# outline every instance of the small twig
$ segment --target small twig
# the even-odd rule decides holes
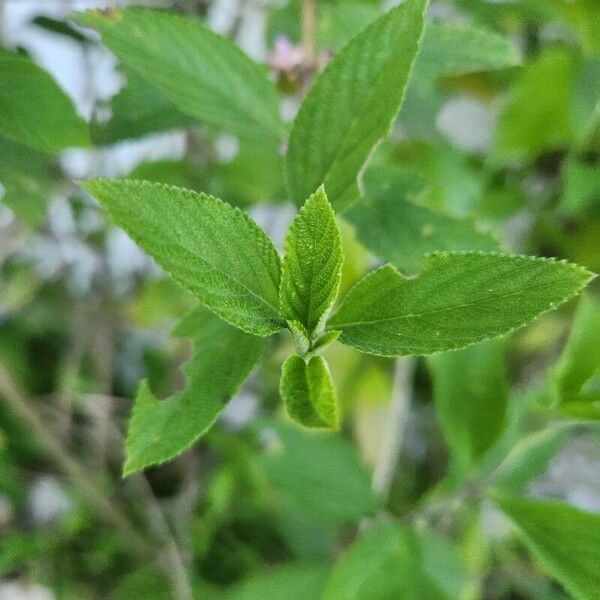
[[[302,41],[304,65],[307,71],[313,71],[316,65],[316,48],[315,35],[316,11],[315,0],[302,0]]]
[[[403,357],[397,359],[395,364],[392,393],[387,420],[387,428],[380,447],[380,453],[374,468],[372,483],[373,489],[386,501],[389,495],[404,438],[405,423],[410,409],[412,391],[411,387],[411,381],[414,368],[414,359],[409,357]]]

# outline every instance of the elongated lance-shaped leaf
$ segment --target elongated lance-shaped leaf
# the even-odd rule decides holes
[[[339,340],[364,352],[387,356],[414,354],[426,354],[463,347],[482,340],[498,336],[526,324],[542,313],[554,308],[577,293],[594,275],[577,265],[551,259],[478,252],[442,252],[429,255],[420,274],[412,279],[403,278],[391,265],[383,266],[365,277],[352,288],[328,323],[330,329],[343,330]]]
[[[283,364],[280,382],[280,393],[289,414],[296,422],[308,427],[318,427],[337,428],[339,424],[339,409],[336,394],[327,363],[322,356],[313,356],[308,361],[297,355],[290,355]]]
[[[208,307],[223,319],[247,332],[257,335],[270,335],[282,326],[278,311],[278,292],[280,272],[279,255],[266,234],[243,212],[214,197],[167,185],[134,180],[120,180],[112,181],[99,179],[85,182],[81,185],[106,208],[116,223],[121,227],[178,282],[194,294]]]
[[[190,337],[194,345],[194,355],[184,368],[189,381],[186,390],[162,401],[157,400],[152,393],[146,380],[141,384],[129,423],[126,446],[127,456],[123,474],[127,475],[148,466],[162,463],[174,457],[194,442],[211,427],[229,399],[248,375],[264,351],[265,340],[246,333],[222,321],[207,309],[201,307],[182,320],[174,332],[177,337]]]
[[[343,210],[359,198],[358,177],[374,147],[388,133],[401,105],[407,80],[417,52],[424,22],[423,14],[428,0],[408,0],[371,24],[345,47],[329,64],[315,81],[302,105],[294,123],[290,137],[287,158],[288,183],[292,199],[299,205],[323,182],[335,211]]]
[[[73,105],[67,95],[62,91],[49,74],[25,57],[0,51],[0,133],[13,141],[43,152],[53,153],[65,147],[89,146],[89,136],[86,122],[78,116]]]
[[[285,252],[282,264],[280,290],[279,294],[281,315],[286,319],[299,321],[307,330],[309,334],[318,329],[337,295],[340,283],[343,258],[340,234],[333,211],[328,201],[324,188],[320,187],[314,194],[310,196],[290,226],[285,243]]]
[[[408,172],[396,180],[390,188],[382,192],[370,194],[368,191],[365,197],[348,211],[345,216],[354,226],[357,236],[373,253],[407,273],[415,273],[419,271],[425,255],[434,251],[459,250],[483,250],[492,251],[499,250],[499,243],[488,234],[478,231],[474,223],[465,219],[457,219],[414,203],[409,199],[422,190],[422,183],[416,182],[414,173]]]
[[[560,502],[520,498],[494,492],[492,498],[518,527],[524,538],[526,544],[552,577],[557,579],[576,600],[600,600],[600,515],[587,512]]]
[[[78,17],[80,23],[97,29],[101,33],[103,43],[126,65],[151,83],[176,105],[179,110],[208,125],[245,137],[266,136],[278,139],[283,135],[284,129],[279,115],[278,98],[274,87],[266,76],[266,72],[238,49],[231,41],[212,32],[195,19],[185,17],[172,12],[139,8],[113,9],[109,12],[87,12]]]

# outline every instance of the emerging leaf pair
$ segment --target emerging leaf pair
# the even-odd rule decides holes
[[[339,231],[323,187],[311,195],[289,228],[282,262],[270,239],[245,213],[214,197],[166,185],[132,180],[94,180],[83,184],[110,213],[113,219],[180,284],[193,293],[211,311],[201,310],[177,331],[194,339],[197,354],[189,365],[190,388],[167,401],[158,403],[145,385],[140,390],[129,426],[127,472],[167,460],[189,445],[211,426],[226,401],[246,377],[265,347],[262,339],[287,326],[293,337],[298,351],[283,364],[280,390],[290,415],[305,426],[338,427],[339,409],[329,371],[321,350],[335,339],[368,353],[384,356],[433,353],[463,347],[518,328],[577,293],[594,276],[579,266],[551,259],[507,255],[491,252],[444,252],[427,255],[420,276],[407,279],[390,265],[381,266],[358,282],[331,314],[339,288],[343,258]]]

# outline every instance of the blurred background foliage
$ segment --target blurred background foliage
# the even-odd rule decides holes
[[[190,342],[169,336],[174,324],[194,307],[194,300],[162,274],[75,184],[77,178],[131,176],[209,192],[247,209],[279,244],[294,209],[287,199],[282,172],[282,149],[259,139],[249,141],[206,127],[181,111],[138,75],[121,67],[92,32],[73,25],[71,11],[123,2],[3,0],[0,60],[30,71],[35,94],[12,99],[9,73],[0,80],[0,101],[17,103],[42,119],[65,102],[76,106],[70,118],[55,122],[51,138],[0,122],[0,479],[0,598],[125,599],[137,598],[428,599],[551,600],[598,597],[597,579],[566,573],[550,547],[530,555],[507,518],[536,527],[526,508],[502,495],[554,498],[590,513],[600,512],[600,308],[597,289],[504,339],[425,359],[366,357],[336,344],[327,351],[345,413],[341,434],[312,434],[290,423],[282,411],[277,387],[280,366],[291,341],[277,336],[253,376],[229,404],[213,431],[175,461],[122,481],[123,432],[132,397],[143,376],[162,398],[185,385],[180,367],[189,355]],[[371,251],[415,274],[426,251],[473,247],[564,258],[600,272],[600,4],[595,0],[431,0],[428,24],[399,118],[389,139],[379,146],[365,174],[366,198],[340,218],[346,255],[341,293],[377,261]],[[302,56],[300,0],[157,0],[145,4],[185,13],[235,40],[255,60],[266,64],[281,93],[283,114],[291,119],[308,82]],[[373,0],[317,0],[316,44],[321,64],[386,7]],[[562,513],[580,541],[563,538],[564,546],[596,569],[600,535]],[[408,406],[404,420],[394,418],[393,405],[400,395]],[[542,529],[558,519],[555,514],[539,511]],[[587,530],[591,537],[588,554],[578,545]]]

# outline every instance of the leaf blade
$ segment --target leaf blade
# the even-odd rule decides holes
[[[133,240],[179,283],[193,293],[207,306],[223,319],[247,332],[257,335],[271,335],[283,325],[278,314],[279,257],[272,243],[263,231],[243,212],[214,197],[167,185],[134,180],[98,180],[85,181],[81,185],[107,209],[113,220],[129,234]]]
[[[424,24],[425,0],[409,0],[372,23],[349,43],[329,64],[314,82],[297,115],[290,136],[287,158],[288,183],[292,199],[300,205],[321,183],[325,184],[332,204],[337,211],[343,210],[359,197],[357,178],[379,140],[387,135],[402,103],[405,88],[417,51]]]
[[[579,266],[551,259],[478,252],[444,252],[429,255],[419,276],[412,279],[405,279],[389,264],[369,274],[352,288],[328,323],[328,328],[343,330],[339,340],[365,352],[386,356],[409,354],[426,354],[464,347],[476,342],[502,335],[525,324],[571,297],[593,278],[593,274]]]

